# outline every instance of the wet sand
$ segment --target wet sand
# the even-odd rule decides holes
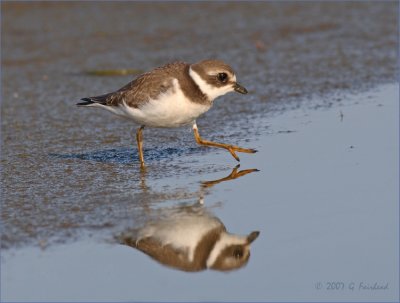
[[[157,222],[178,208],[203,209],[219,219],[232,234],[246,235],[253,231],[260,231],[260,236],[251,244],[249,264],[229,274],[211,270],[205,270],[195,274],[164,266],[130,246],[118,244],[119,232],[102,242],[94,231],[92,237],[81,237],[78,242],[42,248],[11,249],[2,253],[2,298],[11,301],[148,301],[318,301],[395,301],[398,297],[399,214],[398,134],[399,88],[397,84],[384,86],[362,94],[348,95],[346,104],[330,108],[289,110],[268,120],[269,127],[257,142],[258,154],[244,157],[238,172],[251,168],[260,169],[233,180],[223,180],[222,176],[231,174],[231,168],[178,179],[175,175],[147,183],[128,207],[114,203],[111,207],[126,215],[126,220],[118,223],[125,234],[152,222]],[[226,161],[226,152],[209,154],[204,161],[218,163]],[[360,285],[373,287],[375,283],[387,288],[380,290],[360,289]],[[206,188],[199,183],[203,180],[220,180]],[[331,282],[339,283],[340,290],[328,289]],[[189,162],[191,155],[181,157]],[[156,282],[157,291],[150,291]]]
[[[70,265],[86,255],[97,265],[116,256],[115,275],[128,263],[146,273],[142,287],[133,292],[127,287],[136,281],[128,272],[108,285],[97,297],[72,283],[71,300],[130,299],[208,300],[218,298],[222,300],[288,300],[293,299],[340,300],[328,292],[315,292],[314,283],[331,279],[382,281],[399,284],[391,268],[397,268],[393,254],[395,218],[387,219],[396,210],[398,175],[393,169],[398,143],[394,128],[399,122],[389,114],[399,110],[390,102],[399,96],[384,84],[397,82],[398,2],[168,3],[99,2],[81,3],[8,3],[2,2],[2,59],[1,146],[2,233],[2,296],[9,299],[26,298],[46,299],[40,295],[42,285],[54,285],[48,298],[66,298],[60,287],[45,277],[36,278],[34,267],[25,281],[18,278],[23,265],[29,264],[43,268],[62,265],[63,251],[71,251]],[[144,133],[147,172],[140,172],[133,132],[135,125],[99,110],[78,109],[74,105],[80,98],[112,91],[129,82],[133,76],[92,76],[87,70],[133,69],[144,71],[173,60],[194,62],[205,58],[219,58],[231,64],[236,70],[239,82],[251,92],[247,95],[230,94],[216,100],[214,107],[197,121],[203,138],[259,149],[256,155],[241,154],[241,170],[255,168],[261,170],[208,188],[201,187],[201,181],[218,180],[229,175],[237,163],[226,151],[196,146],[190,127],[168,130],[146,129]],[[189,282],[187,292],[177,292],[178,283],[154,296],[139,292],[149,280],[175,276],[185,280],[186,274],[167,269],[131,248],[125,247],[122,257],[115,236],[128,229],[144,224],[153,211],[201,200],[220,218],[231,232],[241,234],[259,229],[262,233],[253,245],[250,261],[245,268],[226,276],[206,271]],[[345,246],[352,256],[368,251],[354,267],[357,274],[337,265],[346,259]],[[333,249],[335,245],[344,248],[339,260],[326,265],[328,252],[317,255],[320,246]],[[200,283],[221,283],[222,293],[198,294],[194,286]],[[67,284],[75,277],[85,275],[76,268],[57,268],[65,274]],[[392,300],[398,289],[391,286],[389,292],[374,293],[375,300]],[[310,274],[304,283],[300,276],[302,261],[310,273],[320,265],[320,276]],[[290,280],[291,289],[284,288],[286,277],[297,277],[301,282]],[[380,211],[371,199],[389,203]],[[376,258],[388,260],[381,266],[371,265]],[[367,300],[366,293],[357,292],[354,299]],[[16,292],[22,285],[33,285],[25,292]],[[365,200],[371,202],[365,211],[359,202]],[[337,229],[347,236],[343,239],[331,231]],[[386,248],[387,256],[370,246]],[[371,268],[377,273],[374,277],[363,271]],[[392,92],[387,95],[373,92],[377,89]],[[44,256],[55,263],[40,263]],[[374,237],[370,244],[365,236],[372,233]],[[270,271],[265,283],[258,282]],[[311,263],[311,255],[321,262]],[[255,288],[253,297],[246,289]],[[234,289],[227,287],[236,280]]]
[[[136,148],[132,132],[136,126],[102,111],[77,109],[74,105],[80,98],[114,90],[128,82],[132,77],[89,77],[84,71],[93,69],[130,68],[146,70],[176,59],[194,62],[203,58],[220,58],[233,65],[241,83],[249,89],[250,95],[229,94],[217,100],[213,109],[197,120],[202,136],[212,140],[230,142],[253,147],[267,126],[258,122],[290,107],[307,106],[308,96],[320,96],[324,107],[343,102],[340,94],[348,90],[359,90],[396,79],[397,11],[398,4],[394,2],[372,3],[365,2],[289,3],[151,3],[6,3],[2,2],[2,102],[1,106],[2,143],[1,158],[3,202],[2,217],[3,226],[2,247],[65,240],[81,229],[110,227],[123,219],[112,205],[129,206],[130,200],[136,200],[141,177],[138,171]],[[226,170],[236,164],[227,154],[220,162],[207,161],[208,156],[220,152],[212,149],[198,148],[189,127],[171,130],[149,129],[144,132],[146,159],[149,165],[146,179],[150,182],[173,175],[179,178]],[[336,98],[324,98],[333,93]],[[190,156],[188,161],[181,156]]]

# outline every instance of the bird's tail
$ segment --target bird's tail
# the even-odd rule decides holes
[[[94,104],[98,102],[93,101],[91,98],[82,98],[81,100],[85,102],[80,102],[75,105],[79,106],[89,106]]]
[[[110,94],[99,95],[101,96],[90,97],[86,97],[81,99],[83,102],[78,103],[75,105],[80,106],[92,106],[107,105],[107,101],[112,93],[108,93]]]

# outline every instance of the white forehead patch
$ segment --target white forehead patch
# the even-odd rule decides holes
[[[232,85],[228,85],[220,87],[216,87],[209,84],[201,78],[201,76],[190,68],[189,70],[189,74],[194,81],[199,87],[202,92],[212,101],[216,98],[230,92],[234,91],[234,89]],[[236,81],[236,76],[234,76],[232,80]]]

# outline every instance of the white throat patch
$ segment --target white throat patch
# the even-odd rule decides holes
[[[216,98],[234,90],[233,86],[228,85],[228,86],[219,87],[215,87],[209,84],[201,78],[201,77],[197,72],[193,71],[191,67],[190,66],[189,73],[189,74],[194,81],[199,87],[202,92],[212,101]]]

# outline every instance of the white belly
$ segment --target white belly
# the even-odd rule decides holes
[[[177,79],[173,80],[174,88],[168,92],[163,94],[156,100],[151,99],[139,108],[128,107],[125,103],[115,108],[107,108],[116,114],[122,116],[132,119],[138,124],[153,127],[163,127],[167,128],[172,127],[179,127],[193,122],[196,118],[210,109],[211,104],[205,105],[193,102],[187,99],[181,90]]]
[[[222,225],[222,223],[216,218],[208,215],[177,213],[166,219],[156,222],[152,222],[139,231],[137,239],[138,243],[142,239],[150,237],[158,241],[163,245],[171,245],[176,249],[188,252],[189,261],[193,261],[195,249],[202,238],[211,230]]]

